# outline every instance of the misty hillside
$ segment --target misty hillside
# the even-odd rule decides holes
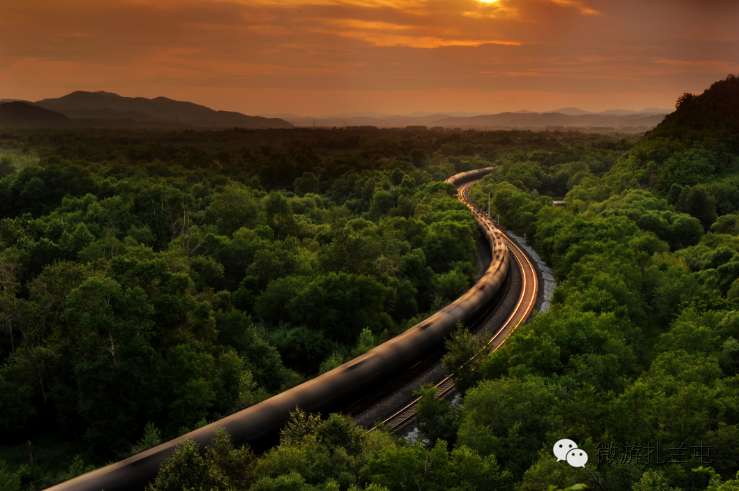
[[[274,128],[291,128],[291,124],[281,119],[245,115],[237,112],[217,111],[201,105],[159,97],[154,99],[123,97],[113,93],[78,91],[56,99],[46,99],[36,102],[38,106],[61,113],[73,119],[85,119],[95,126],[111,126],[110,120],[128,120],[138,122],[173,123],[177,125],[201,127],[238,127],[251,129]],[[108,120],[108,123],[93,124],[96,120]]]
[[[0,104],[0,127],[31,128],[47,128],[70,127],[74,125],[70,118],[62,114],[22,101],[14,101]]]
[[[542,113],[529,111],[507,112],[496,114],[445,113],[409,115],[362,115],[354,116],[350,114],[317,118],[293,115],[289,115],[286,119],[296,126],[342,127],[349,126],[403,127],[410,126],[419,126],[455,128],[508,129],[581,128],[609,128],[621,131],[644,131],[655,127],[669,111],[651,108],[640,111],[618,110],[611,110],[598,113],[592,113],[576,108],[563,108],[558,110]]]
[[[448,127],[452,126],[463,127],[522,128],[571,127],[577,128],[610,127],[615,129],[626,128],[655,127],[665,116],[661,114],[657,115],[631,114],[620,115],[616,114],[593,114],[571,115],[559,113],[513,113],[507,112],[502,114],[476,116],[463,118],[448,118],[437,120],[434,124],[440,126]]]
[[[551,111],[545,111],[548,113],[557,113],[574,116],[582,115],[586,114],[590,114],[589,112],[578,108],[572,107],[563,108]],[[529,111],[519,111],[519,113],[533,113],[535,112]]]

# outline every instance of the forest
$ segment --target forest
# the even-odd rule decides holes
[[[435,398],[433,388],[424,387],[417,417],[420,440],[397,439],[382,428],[368,433],[340,413],[324,419],[297,410],[281,434],[279,445],[259,455],[221,433],[206,449],[185,441],[148,488],[153,491],[189,489],[250,490],[558,489],[599,486],[586,471],[557,462],[550,449],[561,438],[572,438],[591,455],[587,466],[607,490],[726,490],[739,488],[739,223],[739,79],[731,75],[698,95],[682,95],[674,112],[647,135],[595,135],[576,132],[387,130],[368,128],[152,132],[53,130],[0,133],[0,310],[6,327],[0,339],[0,474],[0,490],[39,489],[141,451],[248,406],[336,366],[415,324],[465,291],[473,283],[476,228],[473,218],[443,179],[457,172],[494,165],[502,167],[472,188],[471,196],[482,208],[492,192],[492,210],[503,228],[524,235],[553,270],[558,283],[549,312],[533,316],[498,350],[458,376],[464,394],[460,406]],[[481,342],[462,329],[448,341],[449,359],[479,350]],[[30,466],[26,440],[34,444],[37,465]],[[552,200],[565,198],[565,207],[552,207]]]

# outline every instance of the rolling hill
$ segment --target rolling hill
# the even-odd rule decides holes
[[[248,116],[237,112],[217,111],[201,105],[159,97],[153,99],[124,97],[113,93],[78,91],[56,99],[45,99],[34,103],[39,107],[60,113],[72,119],[91,126],[116,127],[115,121],[121,121],[121,126],[130,127],[132,121],[143,127],[169,126],[226,128],[237,127],[251,129],[278,128],[292,128],[291,124],[279,118],[267,118],[256,116]]]
[[[64,115],[24,101],[13,101],[0,104],[0,127],[29,128],[66,128],[74,126],[74,122],[68,117]]]
[[[663,121],[651,131],[625,156],[614,166],[607,176],[614,183],[635,179],[640,185],[665,193],[669,191],[672,185],[691,186],[710,183],[714,186],[728,185],[715,200],[719,210],[731,208],[725,203],[734,202],[739,203],[739,196],[735,184],[739,177],[739,76],[729,75],[726,79],[715,82],[701,94],[684,94],[678,101],[676,111],[665,117]]]

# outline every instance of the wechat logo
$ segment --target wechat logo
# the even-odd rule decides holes
[[[557,462],[565,461],[572,467],[585,469],[598,484],[603,491],[606,491],[601,481],[588,469],[584,466],[588,461],[588,455],[586,451],[578,447],[578,446],[573,440],[567,439],[561,439],[554,444],[553,451],[554,454],[557,458]]]
[[[584,467],[588,460],[588,454],[582,449],[578,448],[577,444],[573,440],[567,439],[562,439],[555,443],[553,450],[554,455],[557,457],[557,461],[565,461],[573,467]]]

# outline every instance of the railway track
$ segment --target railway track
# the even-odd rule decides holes
[[[515,259],[521,273],[522,281],[522,288],[516,305],[513,311],[502,326],[487,344],[485,352],[497,350],[505,341],[530,315],[536,302],[539,288],[538,276],[534,267],[527,255],[497,226],[494,221],[474,205],[469,198],[469,190],[478,180],[463,184],[459,187],[458,198],[468,206],[473,213],[480,218],[488,229],[495,229],[503,238],[505,244]],[[420,397],[413,401],[383,421],[384,426],[389,428],[396,433],[406,429],[413,421]],[[437,397],[449,398],[454,395],[454,373],[449,375],[436,385],[437,391]]]

